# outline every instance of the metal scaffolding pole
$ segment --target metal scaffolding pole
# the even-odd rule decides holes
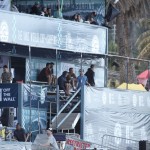
[[[30,92],[29,90],[30,94],[30,98],[29,96],[30,104],[30,112],[29,125],[29,132],[31,133],[32,119],[31,120],[32,113],[31,108],[32,110],[32,104],[31,99],[32,93],[31,95],[32,91],[31,78],[31,48],[29,45],[29,73],[30,87]],[[30,140],[31,140],[31,139],[30,138]]]
[[[59,92],[58,81],[57,79],[56,82],[56,96],[57,110],[57,115],[59,111]],[[58,79],[58,51],[56,48],[56,78]],[[56,114],[56,129],[58,133],[58,118]]]

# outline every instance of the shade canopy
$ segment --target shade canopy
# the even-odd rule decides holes
[[[145,71],[138,75],[137,78],[138,79],[146,79],[150,78],[150,70],[145,70]]]
[[[128,90],[133,90],[142,91],[146,91],[146,89],[140,84],[128,84]],[[126,89],[127,87],[127,83],[122,83],[121,85],[116,88],[120,89]]]

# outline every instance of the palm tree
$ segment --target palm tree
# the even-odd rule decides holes
[[[116,5],[116,7],[120,9],[121,13],[117,18],[116,21],[116,27],[117,31],[116,33],[117,37],[117,41],[119,48],[119,54],[120,56],[133,57],[132,51],[133,43],[131,42],[136,42],[131,39],[134,37],[132,37],[134,33],[129,32],[134,28],[134,24],[136,21],[137,23],[139,18],[145,17],[147,16],[149,11],[150,1],[148,0],[120,0]],[[129,83],[137,82],[136,81],[136,76],[135,72],[134,63],[130,61],[129,60],[128,66],[129,70],[128,71],[128,79]],[[125,73],[126,71],[127,65],[125,60],[120,60],[120,83],[125,82],[127,78],[127,73]]]
[[[141,18],[139,22],[140,22],[141,30],[142,28],[142,33],[138,38],[136,42],[137,49],[139,53],[138,58],[148,59],[150,56],[150,19]]]

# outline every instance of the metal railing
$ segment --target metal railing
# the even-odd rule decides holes
[[[81,88],[80,88],[72,95],[71,96],[71,97],[66,99],[62,98],[64,99],[62,101],[66,102],[62,108],[60,109],[58,113],[54,112],[52,112],[52,108],[53,104],[56,104],[56,108],[57,106],[57,102],[55,101],[51,101],[47,100],[44,102],[49,103],[49,112],[46,113],[49,113],[50,127],[53,121],[54,123],[55,118],[57,120],[60,114],[67,108],[70,103],[71,105],[71,101],[72,103],[74,99],[81,90]],[[70,109],[68,113],[64,118],[59,124],[57,123],[56,125],[58,129],[65,121],[76,108],[80,105],[81,101],[82,100],[78,100],[77,103],[73,106],[74,107]],[[40,116],[39,105],[40,101],[38,101],[38,113],[39,111],[38,116],[38,123],[39,121]],[[61,99],[61,95],[59,95],[58,100],[59,98],[59,102],[61,102],[60,97]],[[40,122],[39,124],[39,134],[40,132]],[[55,116],[52,120],[52,115],[56,115]]]
[[[59,116],[67,107],[73,100],[81,90],[81,88],[79,88],[67,101],[65,105],[61,108],[57,114],[52,120],[52,122],[55,122],[53,121],[59,117]],[[81,100],[79,100],[75,105],[74,107],[70,109],[68,113],[62,121],[58,124],[57,123],[57,128],[59,128],[66,120],[71,114],[79,105],[81,102]]]
[[[109,135],[105,134],[104,136],[103,134],[102,141],[102,147],[106,148],[110,150],[138,150],[139,148],[139,141],[131,139],[123,138],[124,137],[119,137],[111,135]]]

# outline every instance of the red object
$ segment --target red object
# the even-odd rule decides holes
[[[145,70],[145,71],[138,75],[137,78],[138,79],[146,79],[150,78],[150,70]]]

